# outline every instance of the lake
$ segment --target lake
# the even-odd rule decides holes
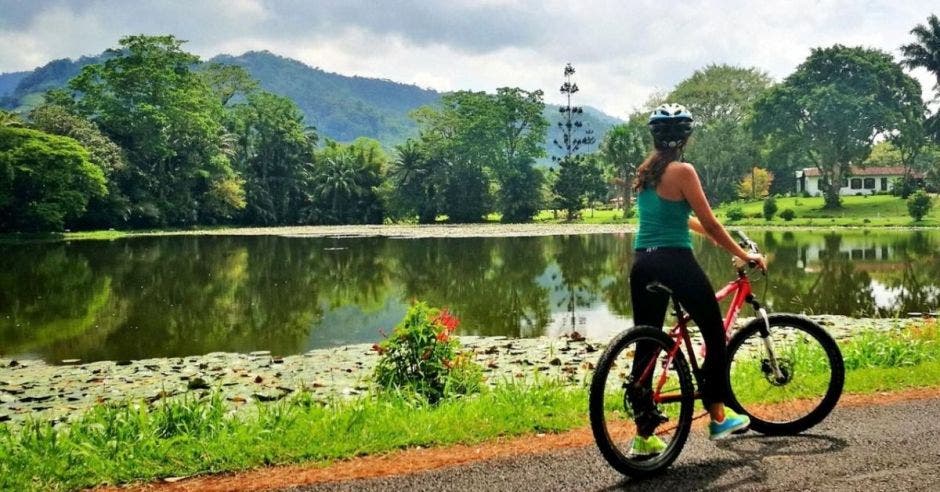
[[[562,236],[410,239],[252,236],[189,236],[139,237],[108,241],[41,242],[0,245],[0,355],[7,357],[91,361],[191,355],[211,352],[268,350],[283,355],[338,345],[377,341],[397,323],[413,298],[448,307],[462,319],[459,334],[523,337],[552,336],[576,330],[590,337],[605,337],[632,325],[628,273],[633,257],[631,233]],[[751,233],[772,258],[765,299],[772,310],[858,316],[891,316],[936,310],[940,302],[940,231],[847,231],[780,231]],[[695,252],[716,287],[733,278],[729,254],[698,240]],[[765,281],[755,277],[755,293],[764,294]]]

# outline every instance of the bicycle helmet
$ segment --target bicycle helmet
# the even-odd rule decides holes
[[[693,130],[692,124],[693,120],[691,113],[683,106],[679,104],[669,103],[660,105],[651,114],[648,123],[656,148],[662,150],[683,147]]]

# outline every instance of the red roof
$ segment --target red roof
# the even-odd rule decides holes
[[[903,166],[871,167],[862,168],[853,166],[850,169],[850,176],[899,176],[903,175],[905,170]],[[821,174],[818,168],[803,168],[804,177],[819,177]],[[912,172],[914,178],[923,178],[922,173],[916,172]]]

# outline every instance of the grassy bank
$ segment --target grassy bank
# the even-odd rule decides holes
[[[935,197],[935,206],[922,221],[916,222],[908,215],[906,201],[894,196],[877,195],[868,197],[858,196],[843,197],[843,208],[836,210],[825,210],[822,197],[790,197],[777,199],[778,214],[770,222],[764,219],[762,213],[763,201],[729,203],[716,207],[716,214],[722,222],[729,226],[791,228],[872,227],[940,227],[940,199]],[[150,230],[122,231],[114,230],[71,232],[56,234],[0,234],[0,243],[32,242],[39,240],[110,240],[140,235],[207,234],[231,232],[241,234],[285,234],[300,233],[308,235],[323,230],[323,234],[355,234],[358,229],[363,234],[377,234],[375,228],[389,227],[395,229],[394,234],[402,234],[404,229],[411,228],[417,224],[401,223],[381,226],[331,226],[259,228],[241,228],[207,227],[191,230]],[[568,223],[560,211],[557,216],[550,210],[542,210],[533,220],[534,225],[551,226],[565,226],[571,224],[598,225],[636,224],[636,217],[624,219],[622,210],[585,209],[578,220]],[[732,208],[739,208],[746,217],[736,221],[727,220],[728,211]],[[485,226],[501,226],[499,214],[489,214],[484,221]],[[783,220],[778,213],[784,209],[794,210],[795,218],[790,221]],[[479,227],[481,224],[467,224],[466,227]],[[458,227],[462,225],[449,225],[449,228]],[[328,232],[334,229],[341,232]]]
[[[152,407],[134,404],[96,407],[76,421],[54,427],[49,423],[34,421],[18,429],[0,424],[0,490],[66,490],[97,485],[151,480],[160,477],[220,472],[273,464],[327,461],[408,447],[480,442],[502,436],[561,431],[585,425],[587,394],[585,387],[566,387],[560,383],[545,381],[535,384],[505,383],[475,397],[448,400],[434,407],[402,396],[376,395],[353,401],[339,401],[323,406],[304,393],[292,399],[230,416],[221,397],[160,403]],[[868,393],[940,386],[940,336],[936,322],[899,333],[870,332],[842,345],[847,370],[846,393]]]

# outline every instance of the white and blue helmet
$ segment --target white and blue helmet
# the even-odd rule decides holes
[[[662,150],[683,147],[693,130],[692,126],[693,120],[691,113],[683,105],[672,103],[659,105],[650,116],[648,123],[656,148]]]

